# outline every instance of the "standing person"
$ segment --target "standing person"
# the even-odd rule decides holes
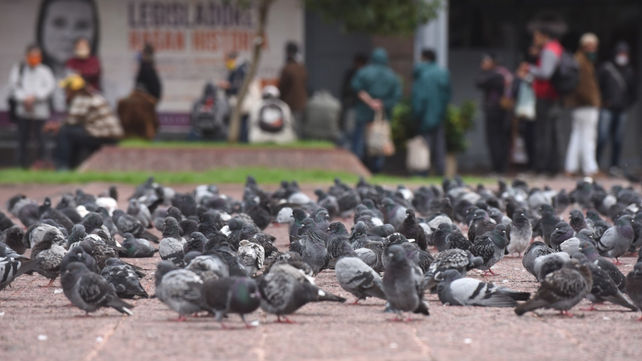
[[[594,63],[596,59],[598,46],[598,39],[593,33],[585,33],[580,40],[580,47],[575,55],[580,71],[579,83],[574,92],[565,98],[566,105],[572,109],[572,130],[566,156],[565,172],[567,176],[575,176],[581,168],[583,175],[592,176],[598,174],[598,166],[596,160],[595,152],[597,137],[597,125],[599,116],[600,98],[600,92],[597,81]]]
[[[12,68],[10,75],[10,91],[16,105],[15,111],[19,142],[17,157],[18,164],[24,168],[29,168],[27,153],[27,145],[33,131],[38,144],[37,164],[44,162],[45,156],[45,141],[42,127],[50,116],[50,108],[49,99],[55,89],[55,79],[50,68],[42,64],[42,53],[40,48],[34,44],[26,48],[25,62],[17,64]]]
[[[374,120],[375,112],[383,111],[387,120],[391,119],[393,107],[399,102],[401,95],[401,85],[397,74],[388,67],[388,56],[386,50],[382,48],[377,48],[372,51],[370,63],[359,70],[355,75],[352,81],[352,89],[357,94],[358,100],[356,105],[355,122],[355,127],[352,138],[352,150],[374,174],[382,170],[385,160],[384,156],[369,157],[365,152],[365,137],[366,127]]]
[[[288,105],[291,111],[294,123],[294,128],[298,137],[302,137],[302,129],[304,112],[308,98],[307,89],[307,72],[305,66],[301,63],[298,46],[294,43],[290,41],[286,46],[286,64],[282,69],[279,81],[278,88],[280,92],[281,99]]]
[[[481,72],[477,77],[475,82],[477,87],[484,92],[484,107],[487,144],[491,157],[492,171],[497,174],[502,174],[507,171],[509,162],[510,144],[510,120],[506,111],[502,107],[501,103],[502,99],[512,83],[512,77],[505,68],[498,65],[494,54],[488,53],[483,55],[480,66]]]
[[[162,95],[162,84],[155,68],[154,55],[154,49],[152,45],[147,42],[144,46],[140,56],[140,66],[135,81],[135,88],[142,89],[151,95],[156,99],[156,103],[157,105]]]
[[[59,86],[65,90],[68,105],[68,109],[66,117],[62,124],[56,123],[48,123],[48,131],[57,132],[57,147],[54,156],[54,160],[57,170],[65,171],[72,169],[75,165],[77,156],[82,148],[92,152],[97,150],[104,144],[115,144],[124,134],[121,124],[111,111],[105,99],[99,94],[89,91],[83,78],[76,74],[72,74],[60,82]]]
[[[74,44],[74,56],[66,62],[66,68],[70,69],[84,78],[91,90],[100,91],[101,87],[100,81],[101,75],[101,65],[98,57],[92,54],[92,50],[89,41],[85,38],[80,37]]]
[[[418,133],[424,136],[430,149],[431,161],[431,166],[435,171],[435,175],[444,175],[446,151],[445,127],[444,123],[448,104],[451,96],[451,84],[449,72],[436,64],[436,53],[430,49],[422,50],[421,62],[415,66],[412,93],[412,116],[418,124]]]
[[[561,112],[560,98],[551,81],[553,76],[559,65],[563,51],[563,47],[556,38],[556,33],[545,24],[541,24],[533,31],[533,45],[540,49],[539,57],[535,66],[522,62],[522,73],[526,73],[534,77],[533,86],[536,98],[536,109],[535,130],[536,146],[535,169],[536,173],[547,173],[551,175],[558,174],[560,167],[557,123]]]
[[[606,62],[598,69],[598,79],[602,100],[602,107],[599,123],[597,150],[597,156],[598,162],[610,136],[612,143],[611,159],[609,173],[613,176],[621,176],[622,172],[619,167],[620,156],[624,137],[624,129],[627,116],[626,112],[635,101],[637,92],[636,77],[634,69],[630,64],[630,48],[626,42],[618,42],[615,47],[612,60]]]
[[[354,108],[357,102],[357,97],[352,88],[351,83],[354,76],[358,71],[360,69],[367,64],[368,61],[367,54],[359,53],[354,56],[352,67],[345,72],[342,83],[341,92],[341,101],[342,109],[340,119],[340,130],[346,134],[351,134],[354,127]]]
[[[238,53],[233,51],[227,54],[225,64],[228,71],[228,75],[226,80],[222,80],[217,83],[218,87],[224,90],[232,110],[237,104],[237,98],[246,76],[249,74],[250,62],[242,58]],[[241,106],[241,123],[239,140],[242,142],[248,142],[248,124],[249,114],[254,105],[261,100],[260,86],[256,80],[251,82],[246,95]]]

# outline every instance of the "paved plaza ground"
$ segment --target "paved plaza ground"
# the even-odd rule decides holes
[[[557,312],[546,310],[517,317],[511,309],[443,306],[435,295],[426,295],[430,305],[430,317],[417,316],[409,323],[389,322],[393,315],[383,314],[384,300],[370,299],[357,305],[330,303],[308,304],[290,317],[297,324],[276,324],[274,316],[257,311],[248,316],[248,320],[260,320],[260,325],[254,329],[246,330],[237,315],[231,315],[227,324],[235,330],[225,330],[211,317],[191,318],[184,323],[170,322],[176,315],[157,299],[143,299],[135,301],[134,317],[125,317],[113,310],[102,310],[89,317],[80,317],[85,313],[69,305],[57,280],[52,288],[41,288],[48,282],[42,276],[22,276],[8,289],[0,293],[0,360],[111,360],[405,360],[641,360],[642,322],[635,322],[640,313],[626,312],[623,308],[607,304],[597,306],[599,311],[590,312],[579,310],[589,305],[585,300],[573,310],[574,318],[560,317]],[[498,276],[482,277],[480,272],[471,272],[468,276],[489,281],[521,291],[535,292],[538,285],[533,276],[524,270],[520,259],[504,258],[494,269]],[[19,192],[39,201],[51,195],[55,203],[61,194],[79,187],[71,185],[28,185],[24,186],[0,186],[0,203],[4,204],[9,197]],[[127,261],[146,269],[147,275],[141,282],[150,295],[154,292],[153,272],[159,259],[155,258],[131,259]],[[325,270],[315,280],[325,290],[353,300],[336,282],[333,271]],[[282,250],[288,249],[287,228],[270,226],[265,232],[277,237],[277,245]],[[573,188],[574,180],[538,180],[537,185],[549,184],[554,188]],[[133,186],[119,186],[121,208],[126,208],[126,198],[133,192]],[[220,186],[222,192],[240,199],[242,186]],[[107,188],[109,184],[90,184],[81,186],[86,191],[96,193]],[[626,274],[632,269],[633,257],[623,257],[620,269]],[[178,191],[189,191],[194,186],[177,186]],[[303,186],[311,196],[315,186]]]

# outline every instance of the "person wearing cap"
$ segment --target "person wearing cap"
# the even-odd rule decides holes
[[[637,96],[637,88],[636,75],[634,69],[630,63],[630,48],[626,42],[621,41],[616,44],[612,58],[601,65],[598,71],[598,81],[602,98],[602,106],[599,123],[596,156],[599,161],[610,137],[612,144],[611,155],[609,173],[613,176],[619,176],[623,174],[620,168],[620,157],[624,136],[624,130],[627,117],[627,111],[634,102]]]
[[[18,135],[18,145],[17,160],[19,165],[24,168],[28,168],[27,146],[32,131],[34,131],[38,146],[36,165],[45,161],[45,140],[42,127],[50,116],[50,107],[49,100],[56,86],[55,79],[50,68],[42,63],[42,52],[38,46],[32,45],[26,49],[24,62],[15,65],[10,72],[9,91],[15,104],[15,121],[17,125]]]
[[[495,54],[491,53],[487,53],[482,56],[482,60],[480,66],[480,72],[475,81],[476,86],[484,92],[484,101],[483,106],[485,117],[485,128],[487,144],[491,157],[492,171],[497,174],[503,174],[508,170],[510,147],[510,130],[511,126],[509,117],[507,111],[502,107],[501,100],[510,90],[512,82],[512,76],[506,68],[499,66]]]
[[[68,105],[67,115],[62,124],[50,123],[48,129],[57,133],[57,146],[54,156],[54,162],[57,170],[71,170],[75,165],[76,157],[81,149],[85,149],[91,152],[98,150],[102,145],[115,144],[124,134],[121,124],[111,111],[107,102],[100,94],[90,92],[84,79],[75,73],[60,81],[59,86],[64,89]]]
[[[248,141],[251,143],[263,143],[267,142],[280,143],[285,143],[292,142],[297,140],[293,125],[293,120],[290,108],[285,102],[279,99],[281,94],[276,86],[268,85],[262,89],[262,100],[254,105],[250,113],[248,125]]]
[[[302,137],[302,125],[304,112],[308,98],[307,87],[307,72],[305,67],[300,60],[299,50],[297,45],[290,41],[286,46],[286,63],[281,72],[278,87],[281,94],[281,98],[290,108],[292,113],[294,124],[297,136]]]
[[[597,125],[599,116],[600,98],[600,92],[597,82],[595,67],[598,45],[598,38],[592,33],[585,33],[580,40],[580,46],[574,56],[579,65],[579,83],[575,90],[565,98],[565,105],[572,110],[572,129],[566,155],[565,172],[566,176],[575,176],[581,172],[587,176],[595,176],[599,169],[596,161],[595,152],[597,137]]]

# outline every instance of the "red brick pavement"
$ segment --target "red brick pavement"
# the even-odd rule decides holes
[[[24,276],[16,281],[11,288],[0,293],[0,360],[182,360],[505,360],[639,360],[642,355],[639,342],[642,334],[642,322],[634,321],[639,315],[611,305],[598,306],[599,312],[585,312],[578,309],[589,304],[585,301],[573,311],[575,318],[560,317],[554,311],[543,311],[518,317],[509,309],[443,306],[434,295],[427,295],[431,314],[428,318],[415,316],[411,323],[395,323],[388,321],[393,316],[382,313],[384,301],[370,299],[356,306],[332,303],[307,304],[290,318],[298,323],[292,325],[276,324],[274,316],[267,315],[267,324],[258,310],[247,319],[262,321],[257,329],[245,330],[237,315],[231,315],[228,324],[237,330],[225,331],[210,317],[193,318],[183,323],[170,322],[176,315],[157,300],[137,300],[134,317],[124,317],[112,310],[99,311],[90,317],[79,317],[85,313],[68,305],[57,280],[52,288],[40,288],[47,282],[40,276]],[[520,259],[506,258],[493,268],[500,275],[484,279],[515,289],[534,292],[539,284],[523,269]],[[19,191],[39,200],[47,196],[59,196],[63,191],[75,190],[76,186],[2,186],[0,190],[0,202]],[[338,287],[332,271],[325,270],[316,278],[317,284],[328,291],[352,299],[350,295]],[[158,259],[130,259],[149,273],[142,281],[149,294],[153,293],[153,272]],[[270,227],[265,231],[276,236],[281,250],[287,246],[287,227]],[[238,186],[221,186],[222,192],[239,198],[242,188]],[[108,188],[106,184],[90,184],[82,187],[90,193]],[[624,256],[621,270],[626,273],[631,269],[634,258]],[[549,182],[556,188],[573,186],[570,181],[557,180]],[[132,186],[120,186],[120,193],[123,198],[131,194]],[[480,273],[473,272],[469,276],[481,279]],[[192,187],[176,187],[183,191]],[[305,187],[310,194],[314,187]]]

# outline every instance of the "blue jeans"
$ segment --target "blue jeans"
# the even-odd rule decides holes
[[[383,168],[385,161],[385,157],[383,156],[368,157],[365,153],[365,131],[368,123],[360,122],[356,122],[352,133],[351,142],[351,150],[368,168],[371,172],[375,174],[380,172]]]
[[[606,109],[602,109],[600,113],[600,117],[598,125],[598,139],[596,153],[596,157],[599,163],[603,151],[609,138],[611,139],[612,143],[611,162],[609,167],[618,167],[624,138],[624,132],[627,115],[624,110],[617,111]]]
[[[57,137],[57,147],[54,156],[54,162],[57,170],[69,170],[74,168],[77,162],[77,157],[82,149],[88,150],[92,153],[98,150],[103,145],[118,143],[115,139],[101,138],[92,137],[81,125],[65,125],[60,128]]]

